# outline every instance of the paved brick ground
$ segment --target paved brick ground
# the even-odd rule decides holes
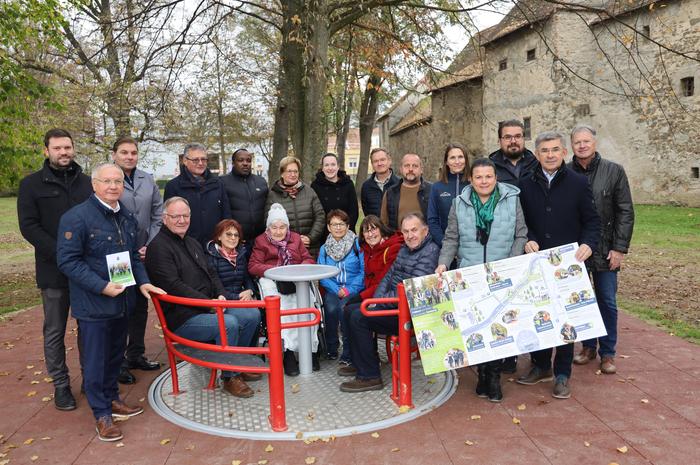
[[[568,400],[555,400],[550,395],[551,385],[521,386],[504,379],[504,402],[496,405],[474,396],[475,374],[469,369],[459,370],[460,384],[456,393],[445,405],[412,422],[379,432],[379,438],[368,434],[311,443],[246,441],[207,436],[172,425],[151,411],[145,399],[149,383],[157,374],[137,372],[138,384],[123,389],[122,396],[130,403],[144,403],[147,412],[121,424],[125,437],[120,446],[96,439],[93,419],[85,398],[78,395],[78,410],[60,413],[47,398],[54,392],[51,384],[45,382],[41,336],[42,313],[39,307],[18,313],[0,324],[0,464],[83,464],[87,465],[162,464],[281,464],[479,464],[663,464],[674,465],[699,463],[700,423],[700,348],[626,315],[621,316],[618,375],[596,375],[597,365],[575,367],[572,382],[573,396]],[[68,336],[69,359],[75,395],[80,380],[74,331]],[[149,356],[165,361],[157,330],[150,323],[147,344]],[[528,361],[521,360],[519,372],[527,370]],[[269,443],[274,450],[265,452]]]

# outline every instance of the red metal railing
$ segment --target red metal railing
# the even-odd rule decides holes
[[[411,338],[413,334],[411,318],[403,284],[398,284],[397,289],[397,298],[372,298],[363,300],[360,308],[363,314],[368,317],[393,316],[398,316],[398,336],[386,336],[391,338],[387,344],[390,349],[390,358],[392,366],[392,390],[391,399],[401,407],[406,406],[413,409],[411,383]],[[370,310],[366,308],[373,304],[388,304],[397,305],[397,309],[381,310]]]
[[[270,413],[269,420],[273,431],[287,431],[282,353],[281,330],[287,329],[318,325],[320,321],[320,310],[313,308],[280,310],[280,296],[265,297],[264,301],[231,301],[196,299],[164,295],[151,294],[162,330],[168,355],[172,380],[173,394],[180,394],[176,363],[176,358],[208,368],[212,370],[208,388],[213,390],[216,379],[216,370],[257,373],[267,373],[269,378]],[[217,315],[221,345],[200,342],[180,337],[168,329],[160,301],[194,307],[215,308]],[[268,347],[241,347],[228,345],[224,320],[224,308],[250,308],[253,307],[264,308],[266,312]],[[243,366],[204,361],[185,354],[178,349],[179,345],[215,352],[238,354],[265,355],[269,361],[268,367]],[[281,323],[280,316],[313,314],[314,318],[308,321]]]

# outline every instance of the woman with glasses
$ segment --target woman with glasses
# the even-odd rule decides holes
[[[364,274],[364,258],[355,234],[349,227],[350,216],[342,210],[334,209],[328,213],[326,222],[329,234],[324,245],[321,247],[317,263],[337,267],[341,272],[334,277],[319,280],[321,285],[325,291],[324,298],[325,332],[327,351],[326,357],[330,360],[338,359],[339,340],[338,333],[339,322],[343,338],[343,350],[339,362],[349,364],[350,360],[350,349],[347,337],[349,331],[342,322],[342,310],[345,304],[354,296],[358,295],[363,288]]]
[[[453,201],[469,183],[469,163],[465,149],[461,144],[451,143],[445,148],[442,166],[440,170],[440,179],[433,184],[430,194],[427,213],[427,220],[432,238],[435,243],[441,246],[447,223],[448,215]]]
[[[527,236],[527,229],[519,199],[520,190],[516,187],[497,181],[495,164],[490,160],[483,157],[472,162],[470,171],[471,183],[455,200],[449,212],[448,222],[437,267],[435,271],[439,276],[447,270],[456,257],[460,268],[489,262],[523,254]],[[479,397],[488,397],[491,402],[500,402],[503,398],[500,383],[500,376],[502,360],[495,360],[478,365],[478,383],[475,390]]]
[[[356,192],[354,184],[345,171],[340,169],[337,156],[332,153],[328,153],[322,157],[320,168],[316,175],[316,179],[311,184],[312,189],[313,188],[320,200],[326,215],[332,210],[341,210],[347,213],[349,218],[348,223],[349,229],[354,232],[358,218],[359,212]],[[326,237],[329,232],[325,232]]]
[[[266,204],[266,215],[272,204],[277,203],[283,207],[288,216],[290,229],[300,235],[303,244],[313,256],[317,256],[319,246],[324,234],[325,224],[325,215],[322,204],[314,190],[310,188],[301,181],[301,161],[295,157],[289,156],[283,158],[280,162],[280,179],[273,184],[269,192]]]

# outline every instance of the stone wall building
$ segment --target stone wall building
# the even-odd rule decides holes
[[[603,156],[624,164],[629,177],[635,201],[647,203],[675,203],[700,207],[700,152],[697,141],[700,119],[700,1],[694,0],[591,0],[577,1],[577,7],[559,5],[542,0],[525,0],[517,3],[500,23],[476,35],[452,65],[443,79],[433,87],[425,98],[395,124],[381,142],[395,155],[416,150],[427,162],[426,177],[436,178],[444,145],[453,140],[467,145],[471,157],[485,155],[498,148],[497,129],[499,122],[514,118],[526,121],[527,148],[534,149],[534,137],[544,130],[557,130],[567,134],[574,125],[581,123],[591,124],[598,129],[598,149]]]

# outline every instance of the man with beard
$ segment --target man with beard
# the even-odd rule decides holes
[[[537,165],[537,160],[532,152],[525,148],[524,137],[524,126],[522,122],[514,119],[506,121],[499,125],[498,134],[500,149],[490,154],[489,158],[496,166],[496,173],[498,181],[518,186],[520,179],[526,177],[531,174]]]
[[[390,227],[393,231],[398,231],[403,218],[410,212],[421,212],[423,216],[427,216],[427,210],[432,184],[422,179],[423,168],[420,156],[410,153],[403,156],[401,164],[401,178],[398,184],[392,186],[386,190],[382,200],[380,217],[383,223]]]

